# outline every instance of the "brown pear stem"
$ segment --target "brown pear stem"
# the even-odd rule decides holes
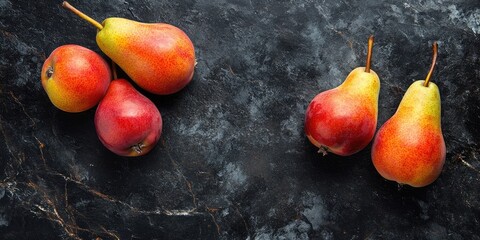
[[[69,10],[77,15],[81,18],[87,21],[93,25],[100,30],[104,29],[103,28],[103,26],[98,22],[82,12],[77,9],[71,5],[66,1],[65,0],[62,4],[63,7]]]
[[[371,66],[372,52],[373,50],[374,36],[372,35],[371,34],[368,40],[368,46],[367,57],[365,71],[367,73],[371,72],[370,71]]]
[[[428,87],[429,82],[431,78],[432,74],[436,64],[438,52],[438,45],[436,41],[433,44],[433,57],[431,66],[429,71],[425,79],[424,86],[427,87]]]
[[[117,71],[115,62],[112,61],[112,75],[114,80],[117,79]]]

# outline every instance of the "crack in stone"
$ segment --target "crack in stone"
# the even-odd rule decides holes
[[[193,204],[196,209],[198,206],[196,201],[196,197],[193,191],[192,184],[191,182],[187,180],[185,176],[183,174],[183,177],[187,185],[188,190],[191,195],[193,200]]]
[[[2,122],[2,119],[0,115],[0,131],[3,137],[5,145],[10,156],[12,157],[13,161],[7,163],[7,167],[4,168],[5,178],[1,181],[4,183],[13,181],[20,172],[22,170],[22,166],[21,166],[25,161],[26,158],[24,153],[20,152],[17,154],[13,153],[15,152],[13,146],[12,148],[11,142]]]
[[[41,158],[44,164],[45,167],[46,165],[46,158],[45,158],[43,149],[47,146],[42,142],[33,134],[32,135],[35,139],[37,141],[39,150],[40,152]]]
[[[6,133],[2,123],[2,119],[0,115],[0,131],[2,134],[7,150],[12,157],[16,160],[18,161],[17,157],[14,154],[10,145],[10,141]]]
[[[32,182],[23,183],[28,187],[39,193],[43,202],[47,204],[49,209],[45,208],[38,204],[33,204],[42,214],[36,213],[44,216],[49,220],[58,223],[69,237],[75,239],[81,239],[78,235],[78,231],[88,232],[94,235],[99,235],[98,231],[95,231],[79,227],[76,223],[74,215],[68,205],[68,198],[67,183],[70,181],[83,186],[93,194],[105,198],[106,196],[90,188],[81,182],[65,176],[65,175],[58,173],[54,173],[53,175],[62,176],[65,180],[64,192],[65,208],[65,212],[67,215],[67,219],[64,219],[60,214],[55,200],[49,197],[46,191],[42,189],[36,184]],[[9,138],[0,119],[0,131],[2,134],[6,144],[7,150],[12,157],[17,166],[10,165],[13,171],[20,168],[25,159],[25,153],[20,152],[16,155],[10,143]],[[9,94],[16,104],[19,105],[23,113],[30,121],[29,127],[35,129],[36,125],[35,121],[26,110],[25,107],[14,93],[10,90]],[[46,160],[44,150],[46,146],[32,131],[32,136],[38,144],[38,148],[40,153],[40,157],[48,173],[52,173],[51,172],[46,165]],[[12,182],[13,177],[8,175],[0,184],[6,187],[6,190],[12,193],[19,189],[15,187],[18,182]],[[119,238],[116,234],[103,228],[103,233],[113,237]]]
[[[48,220],[58,223],[59,225],[63,227],[63,228],[69,236],[70,237],[74,239],[82,240],[82,238],[80,238],[76,232],[79,231],[86,232],[91,234],[95,236],[97,236],[103,233],[115,238],[116,239],[121,239],[118,235],[113,232],[106,229],[102,226],[99,227],[102,231],[102,232],[84,228],[79,227],[79,226],[67,223],[57,218],[59,217],[58,213],[52,212],[37,204],[34,204],[35,207],[43,213],[43,214],[37,212],[31,211],[33,213],[37,215],[45,215]],[[98,237],[97,237],[96,239],[102,239]],[[74,230],[74,232],[70,231]]]
[[[42,198],[47,205],[52,209],[48,210],[38,204],[33,205],[38,208],[41,212],[43,212],[47,219],[51,221],[57,222],[64,230],[66,234],[70,237],[74,239],[82,239],[77,235],[77,230],[83,230],[75,224],[75,220],[70,223],[66,222],[59,214],[55,203],[48,195],[45,191],[36,184],[32,182],[30,182],[26,185],[31,188],[35,191],[40,193]]]
[[[186,210],[164,210],[163,213],[169,216],[184,216],[199,215],[203,215],[203,213],[199,212],[196,211],[196,208],[192,209]]]
[[[15,159],[18,164],[17,168],[18,167],[23,163],[25,158],[24,153],[19,153],[18,157],[14,153],[9,143],[8,137],[2,124],[1,123],[1,118],[0,120],[0,131],[1,131],[7,147],[7,149],[11,156]],[[34,129],[36,127],[36,123],[34,119],[29,115],[24,106],[16,95],[11,91],[9,91],[9,95],[20,107],[25,116],[31,121],[30,127]],[[46,161],[43,150],[45,148],[45,144],[32,132],[32,137],[37,141],[42,161],[43,161],[44,165],[46,165]],[[20,158],[23,157],[23,160]]]
[[[218,223],[217,222],[215,217],[214,214],[215,213],[220,209],[216,208],[210,208],[208,207],[206,208],[208,212],[212,219],[212,220],[216,227],[218,235],[220,236],[221,234],[221,229]]]
[[[115,233],[111,231],[106,229],[105,227],[101,226],[100,227],[104,233],[116,239],[116,240],[120,240],[120,237]]]
[[[131,15],[132,15],[133,19],[137,20],[138,21],[139,20],[138,16],[134,13],[132,8],[130,7],[127,8]]]
[[[476,172],[476,173],[480,173],[480,170],[479,170],[472,165],[468,162],[465,160],[465,156],[461,153],[460,153],[456,155],[456,160],[461,162],[462,164]]]
[[[166,151],[167,154],[172,164],[175,168],[175,170],[185,182],[187,189],[190,194],[191,195],[194,208],[198,208],[197,199],[196,201],[196,196],[193,190],[192,184],[186,177],[180,169],[179,164],[174,160],[169,151]],[[163,140],[162,143],[165,147],[169,147],[167,145]]]
[[[40,193],[43,200],[47,204],[50,209],[48,209],[38,204],[33,204],[42,214],[31,211],[35,214],[44,216],[50,221],[58,223],[63,229],[67,235],[71,238],[80,240],[83,239],[78,236],[78,231],[86,232],[96,236],[103,234],[105,234],[115,238],[116,240],[121,238],[115,233],[106,229],[106,228],[100,225],[99,224],[99,228],[103,231],[97,231],[85,228],[79,227],[76,222],[74,215],[67,206],[65,209],[69,221],[67,221],[62,217],[58,211],[57,205],[54,200],[55,199],[50,198],[46,192],[36,184],[31,182],[25,184],[31,188],[35,191]],[[64,197],[67,197],[66,192]]]
[[[238,207],[236,206],[234,206],[235,212],[239,215],[243,222],[246,232],[250,235],[250,231],[247,223],[241,212],[240,212]]]
[[[36,123],[33,118],[29,115],[24,106],[20,101],[15,95],[12,91],[9,91],[10,96],[11,96],[16,103],[20,106],[23,112],[28,118],[31,122],[30,127],[34,127],[36,124]]]
[[[73,182],[83,187],[94,195],[110,201],[113,200],[106,195],[99,192],[79,181],[66,176],[60,173],[53,173],[55,175],[60,176],[65,180],[64,190],[65,212],[67,213],[68,221],[63,218],[58,211],[57,205],[48,195],[44,190],[40,189],[38,185],[32,182],[26,183],[27,186],[42,194],[40,195],[44,201],[52,210],[48,210],[38,204],[34,204],[35,207],[42,212],[45,217],[51,221],[58,223],[64,230],[68,236],[74,239],[81,239],[78,235],[78,231],[87,232],[93,235],[97,236],[103,233],[116,239],[121,239],[118,235],[111,231],[100,225],[98,226],[103,232],[96,231],[79,227],[76,223],[74,216],[68,203],[68,192],[67,188],[68,182]],[[14,155],[7,138],[8,137],[0,120],[0,129],[7,145],[7,149],[16,162],[20,165],[24,162],[25,156],[23,155],[23,161],[21,155],[17,156]],[[46,163],[46,159],[44,149],[47,146],[32,132],[32,136],[38,144],[38,148],[40,153],[40,157],[43,162],[45,169],[50,173],[52,173],[48,168]],[[35,120],[30,116],[17,96],[11,91],[9,93],[11,97],[20,107],[25,115],[31,122],[30,127],[35,129],[36,125]],[[10,192],[15,191],[9,187],[6,189]],[[0,185],[8,185],[8,183],[3,183]]]
[[[109,196],[94,189],[82,182],[71,178],[60,173],[56,172],[50,172],[51,175],[60,176],[66,181],[74,183],[78,185],[83,189],[95,196],[109,202],[116,203],[122,205],[126,207],[131,211],[138,214],[151,215],[156,215],[179,216],[187,216],[200,215],[204,215],[205,213],[197,211],[197,207],[192,209],[182,210],[175,210],[177,209],[169,210],[142,210],[135,207],[127,203]]]

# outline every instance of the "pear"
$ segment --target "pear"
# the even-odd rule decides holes
[[[105,19],[101,24],[78,10],[72,6],[67,2],[63,2],[62,6],[76,14],[90,23],[98,29],[96,37],[96,41],[100,49],[109,57],[139,86],[145,90],[155,94],[164,95],[172,94],[177,92],[184,88],[193,78],[195,63],[195,53],[193,44],[189,37],[180,29],[172,25],[164,23],[144,23],[124,18],[113,17]]]
[[[445,161],[446,149],[441,127],[441,102],[439,90],[436,84],[430,81],[436,62],[438,47],[436,42],[433,43],[433,59],[431,68],[425,80],[420,80],[413,82],[407,90],[402,99],[395,114],[388,120],[383,125],[378,131],[373,144],[371,154],[373,163],[377,171],[386,179],[398,182],[400,184],[407,184],[414,187],[421,187],[429,185],[437,179],[441,172]]]
[[[378,100],[380,88],[380,81],[378,75],[370,68],[374,37],[370,36],[368,43],[367,62],[365,67],[359,67],[350,72],[345,81],[338,87],[320,93],[313,98],[306,111],[305,120],[305,133],[310,142],[319,148],[319,151],[325,155],[329,152],[343,156],[351,155],[363,149],[369,144],[373,137],[377,126],[378,104]]]
[[[111,76],[110,69],[106,61],[97,53],[85,47],[73,44],[68,44],[57,47],[44,62],[41,72],[41,82],[44,89],[53,105],[66,112],[75,113],[82,112],[92,108],[98,104],[106,92],[111,80]]]
[[[114,153],[120,156],[139,156],[144,155],[151,151],[157,143],[162,133],[162,118],[160,112],[153,102],[139,92],[125,79],[116,79],[116,75],[114,70],[114,76],[115,80],[112,80],[104,97],[100,102],[98,106],[94,117],[94,121],[97,134],[100,140],[105,147]]]

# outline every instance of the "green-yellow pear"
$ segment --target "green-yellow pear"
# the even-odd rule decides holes
[[[96,37],[96,41],[100,49],[118,65],[122,68],[127,75],[140,87],[154,94],[165,95],[174,93],[179,91],[189,83],[193,77],[195,64],[195,53],[193,44],[187,35],[180,29],[172,25],[164,23],[143,23],[124,18],[111,17],[104,20],[101,24],[78,10],[72,6],[67,2],[63,2],[64,7],[73,12],[93,25],[98,29]]]
[[[386,179],[395,181],[401,184],[407,184],[416,187],[422,187],[430,184],[436,180],[441,172],[445,161],[446,149],[441,126],[441,102],[439,90],[436,84],[430,81],[431,76],[436,62],[437,52],[437,45],[435,41],[433,45],[433,61],[429,72],[425,80],[418,80],[411,84],[400,103],[396,112],[378,131],[373,144],[371,153],[373,163],[377,171]]]
[[[325,155],[327,151],[338,155],[345,156],[351,155],[365,148],[370,142],[374,136],[377,124],[378,106],[378,100],[380,88],[380,81],[378,76],[370,67],[374,36],[370,36],[369,40],[366,67],[359,67],[352,70],[343,83],[339,86],[333,89],[319,93],[310,103],[306,111],[305,118],[305,133],[310,142],[319,148],[319,152],[321,152]]]

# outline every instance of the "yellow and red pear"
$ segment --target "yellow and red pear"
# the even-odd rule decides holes
[[[96,41],[100,49],[109,57],[139,86],[145,90],[155,94],[164,95],[176,93],[182,89],[192,80],[196,61],[194,47],[192,42],[185,32],[175,26],[165,23],[144,23],[124,18],[112,17],[105,19],[101,24],[73,7],[67,2],[63,2],[63,6],[94,25],[98,29],[96,37]]]
[[[45,61],[42,67],[41,74],[41,82],[43,87],[54,106],[66,112],[75,113],[85,111],[96,106],[105,94],[110,83],[111,79],[111,74],[110,69],[106,61],[97,53],[85,47],[73,44],[61,45],[53,51]]]
[[[410,85],[402,99],[397,110],[393,116],[383,124],[377,133],[373,144],[371,153],[374,166],[381,176],[389,180],[395,181],[401,184],[406,184],[416,187],[422,187],[430,184],[436,180],[441,172],[445,161],[446,149],[441,126],[441,100],[438,86],[430,80],[436,62],[437,50],[437,43],[433,44],[434,54],[432,66],[425,80],[420,80],[416,81]]]
[[[310,142],[319,148],[324,155],[328,152],[343,156],[351,155],[361,150],[367,146],[374,136],[377,124],[378,106],[378,99],[380,88],[380,83],[378,75],[370,68],[371,56],[373,45],[373,36],[370,36],[369,43],[366,67],[359,67],[350,72],[345,81],[338,87],[320,93],[311,101],[306,111],[305,122],[305,133]]]

